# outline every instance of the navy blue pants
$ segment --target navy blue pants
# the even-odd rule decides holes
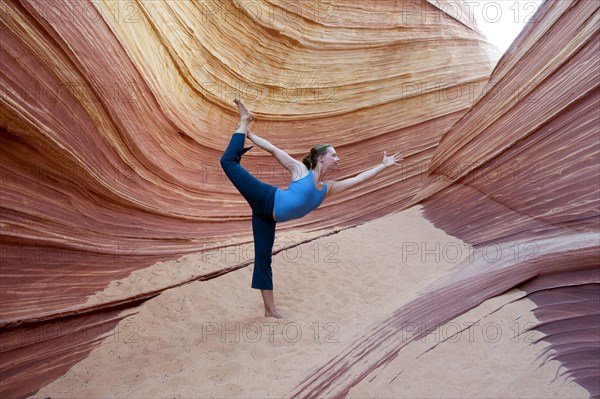
[[[275,194],[277,187],[265,183],[259,180],[240,165],[242,155],[252,147],[244,148],[245,135],[241,133],[234,133],[227,148],[223,154],[220,161],[222,168],[229,179],[246,200],[252,209],[252,223],[255,253],[254,269],[252,280],[252,288],[268,290],[273,290],[271,261],[272,263],[272,252],[275,236],[276,223],[272,216],[274,205]]]

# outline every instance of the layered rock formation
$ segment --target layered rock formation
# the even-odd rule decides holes
[[[279,2],[275,1],[73,2],[9,0],[0,9],[1,64],[2,246],[0,321],[2,344],[0,393],[15,396],[31,393],[85,355],[97,337],[124,314],[118,312],[168,287],[132,293],[89,305],[86,298],[131,272],[183,254],[226,245],[231,238],[250,243],[250,209],[219,169],[218,160],[237,122],[232,98],[243,97],[258,117],[254,130],[298,159],[315,143],[330,142],[343,160],[333,179],[347,178],[379,162],[383,150],[398,150],[406,156],[403,166],[328,201],[305,219],[278,225],[278,231],[315,231],[319,234],[369,221],[422,201],[435,224],[475,245],[503,245],[516,241],[543,247],[549,271],[593,267],[598,245],[591,234],[598,231],[598,156],[597,129],[598,85],[593,55],[598,51],[596,2],[549,2],[492,73],[500,53],[479,33],[468,7],[457,2]],[[290,179],[267,154],[254,149],[245,156],[247,167],[260,179],[284,188]],[[510,270],[497,288],[473,299],[475,303],[547,271],[543,266],[530,271],[521,260],[504,265]],[[214,270],[200,272],[191,278],[214,276],[226,265],[215,265]],[[454,317],[462,309],[446,309],[443,318]],[[573,259],[566,266],[552,267],[558,259]],[[486,274],[479,275],[479,284],[491,284]],[[335,384],[338,393],[348,387]]]

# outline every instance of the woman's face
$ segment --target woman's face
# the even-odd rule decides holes
[[[330,146],[325,154],[320,157],[320,161],[324,164],[322,165],[325,170],[337,168],[339,163],[339,158],[334,148]]]

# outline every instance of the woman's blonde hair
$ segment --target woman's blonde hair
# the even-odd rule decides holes
[[[319,157],[326,154],[330,146],[332,145],[328,144],[317,144],[311,148],[310,153],[305,156],[301,161],[306,165],[309,170],[315,168],[317,164]]]

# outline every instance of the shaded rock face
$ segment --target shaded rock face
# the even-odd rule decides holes
[[[328,230],[355,225],[423,202],[426,216],[446,231],[474,245],[526,245],[531,257],[504,264],[508,273],[482,274],[474,282],[489,285],[493,275],[502,283],[474,299],[473,304],[544,273],[597,267],[598,245],[591,234],[598,232],[598,72],[593,55],[598,53],[596,2],[548,2],[495,69],[499,55],[478,30],[467,7],[457,2],[382,2],[331,4],[306,0],[284,5],[276,2],[71,2],[3,1],[0,10],[0,96],[2,270],[0,309],[2,344],[0,392],[13,396],[25,395],[63,372],[92,348],[96,338],[124,315],[119,311],[139,301],[141,292],[89,307],[85,299],[111,282],[159,261],[219,245],[233,236],[250,241],[250,209],[219,168],[218,160],[236,125],[235,97],[243,97],[258,117],[254,130],[298,159],[315,143],[332,143],[342,160],[332,179],[347,178],[378,163],[384,150],[398,150],[406,156],[403,164],[366,185],[330,199],[306,218],[277,226],[279,230]],[[263,181],[285,188],[290,177],[266,154],[256,150],[245,155],[245,166]],[[441,319],[450,319],[467,307],[441,309]],[[542,256],[544,268],[525,269],[525,265]]]
[[[438,227],[474,245],[474,251],[483,257],[477,273],[496,269],[507,260],[515,270],[480,280],[480,287],[495,285],[495,290],[511,288],[530,279],[522,288],[539,307],[534,313],[540,321],[539,327],[550,344],[547,358],[560,360],[567,375],[587,389],[593,397],[600,397],[600,143],[600,97],[599,84],[600,68],[597,61],[600,45],[598,28],[599,4],[594,2],[545,2],[536,15],[537,23],[528,25],[490,76],[491,91],[476,104],[444,135],[429,167],[430,176],[443,177],[423,187],[418,196],[423,199],[425,213]],[[469,267],[457,278],[467,277]],[[459,197],[469,210],[456,202]]]
[[[510,244],[510,261],[515,264],[549,256],[556,256],[553,271],[577,270],[577,264],[566,261],[569,253],[581,259],[581,269],[598,266],[600,145],[597,132],[600,125],[598,78],[600,70],[594,58],[600,49],[598,41],[598,4],[586,2],[547,2],[536,15],[537,23],[527,26],[508,52],[500,61],[490,77],[490,91],[461,118],[444,136],[429,166],[430,179],[415,199],[424,205],[425,213],[439,227],[480,248],[489,247],[488,262],[493,259],[491,246]],[[453,198],[463,198],[460,206]],[[581,258],[583,252],[591,256]]]

